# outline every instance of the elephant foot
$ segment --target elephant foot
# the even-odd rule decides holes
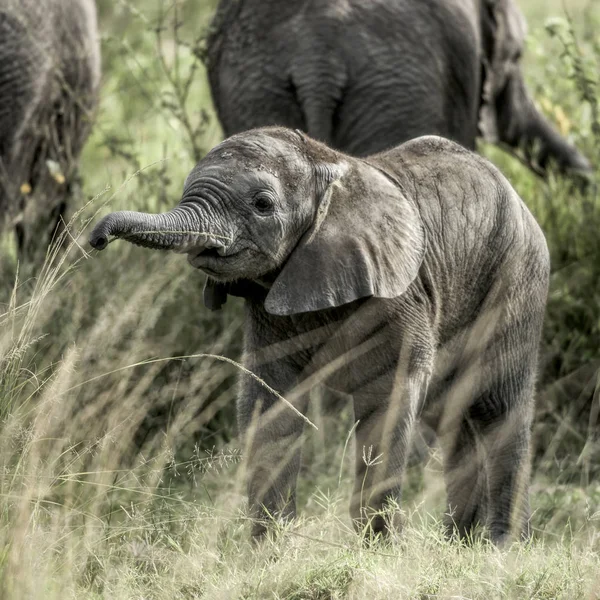
[[[489,537],[491,542],[497,547],[501,549],[506,548],[515,542],[528,543],[531,539],[531,531],[529,523],[526,524],[519,533],[519,531],[511,530],[504,526],[494,526],[493,524],[489,526]]]
[[[362,538],[364,544],[368,546],[382,542],[389,541],[394,537],[400,535],[403,529],[403,518],[400,510],[396,507],[392,508],[390,507],[377,511],[367,508],[363,508],[361,516],[353,518],[353,523],[356,531]]]
[[[444,526],[446,537],[451,541],[468,545],[472,545],[477,540],[481,538],[483,533],[483,529],[479,522],[472,523],[465,525],[451,521],[447,521]]]
[[[295,503],[288,503],[285,507],[270,511],[264,508],[254,511],[254,517],[252,517],[251,535],[252,541],[258,544],[262,542],[265,538],[276,539],[296,517]]]

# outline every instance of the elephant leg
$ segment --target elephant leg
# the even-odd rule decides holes
[[[470,418],[479,428],[486,451],[486,467],[488,482],[488,498],[487,525],[493,542],[501,544],[508,538],[524,538],[528,537],[530,460],[530,432],[534,409],[534,395],[539,341],[544,312],[530,309],[536,305],[535,295],[546,288],[536,286],[533,276],[529,281],[530,294],[526,305],[520,304],[513,307],[499,326],[485,358],[488,369],[488,389],[471,405]]]
[[[391,394],[384,396],[373,394],[366,389],[354,394],[355,419],[359,422],[356,428],[356,461],[354,490],[351,505],[351,516],[357,529],[370,535],[385,534],[401,528],[400,514],[392,512],[401,500],[402,478],[410,452],[413,429],[426,392],[428,374],[423,372],[404,378],[397,378]]]
[[[479,430],[476,424],[466,418],[452,448],[446,452],[444,468],[447,493],[448,510],[445,528],[449,534],[456,534],[461,539],[470,539],[478,525],[487,526],[492,542],[501,544],[512,535],[524,539],[528,537],[529,504],[528,493],[529,471],[529,419],[524,420],[516,416]]]
[[[534,406],[534,392],[538,350],[547,285],[545,272],[523,272],[523,281],[517,280],[514,287],[527,285],[527,296],[490,292],[487,302],[481,309],[478,321],[471,326],[460,343],[461,351],[453,347],[451,364],[455,365],[441,402],[445,410],[437,429],[444,452],[451,529],[461,537],[467,537],[477,523],[487,526],[492,541],[500,545],[510,536],[520,537],[526,535],[528,515],[529,459],[530,431]]]
[[[536,285],[535,276],[529,278],[527,305],[521,302],[507,303],[497,320],[492,313],[488,321],[494,325],[483,337],[484,347],[469,370],[469,385],[462,418],[473,431],[471,441],[473,448],[472,469],[485,473],[485,479],[472,477],[470,481],[477,491],[476,497],[481,496],[481,490],[485,487],[485,522],[493,543],[501,544],[509,537],[525,537],[528,525],[529,449],[538,348],[543,317],[542,305],[536,302],[536,294],[545,294],[545,286]],[[467,501],[457,506],[458,512],[468,514],[475,512]],[[483,511],[478,511],[481,522]]]
[[[461,539],[470,539],[477,525],[485,524],[487,488],[485,469],[484,450],[479,443],[477,435],[470,421],[464,420],[452,440],[444,440],[444,473],[447,495],[447,511],[445,521],[446,533],[451,536],[455,534]]]
[[[529,480],[530,476],[529,463],[530,420],[517,414],[488,434],[488,458],[487,462],[488,484],[488,513],[487,524],[492,541],[498,545],[511,538],[527,539],[530,533],[529,528],[530,509],[529,504]]]
[[[240,431],[244,437],[244,452],[247,475],[247,490],[250,514],[253,521],[252,536],[256,538],[265,535],[269,524],[279,520],[288,520],[296,515],[296,484],[301,462],[301,437],[304,421],[291,410],[286,404],[269,392],[253,378],[243,377],[238,404],[238,419]],[[296,373],[291,366],[280,362],[259,368],[257,373],[261,379],[278,391],[284,392],[294,388]],[[307,396],[303,396],[293,404],[304,414],[307,407]]]

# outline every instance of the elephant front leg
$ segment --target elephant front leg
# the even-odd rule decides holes
[[[354,396],[354,408],[358,424],[356,430],[356,468],[354,490],[351,505],[351,515],[357,530],[371,536],[401,529],[401,519],[396,509],[401,499],[402,479],[410,451],[412,435],[415,421],[425,398],[428,376],[424,373],[405,378],[396,379],[392,393],[383,397],[371,394],[366,390]]]
[[[244,437],[244,451],[247,477],[247,490],[250,514],[252,519],[252,535],[255,539],[265,534],[269,525],[279,520],[288,520],[296,515],[295,497],[296,493],[296,483],[301,461],[301,438],[304,422],[292,409],[253,379],[247,378],[243,382],[238,404],[238,419],[240,430]],[[274,389],[283,394],[294,387],[296,376],[295,370],[289,365],[278,364],[257,370],[259,377]],[[293,403],[303,414],[306,410],[306,396]]]

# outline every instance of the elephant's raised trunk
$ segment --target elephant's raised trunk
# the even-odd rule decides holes
[[[90,234],[90,243],[95,249],[102,250],[108,245],[110,235],[123,239],[137,245],[154,249],[184,251],[189,247],[204,245],[210,247],[224,247],[224,243],[217,241],[208,233],[205,224],[201,223],[197,212],[180,206],[169,212],[155,215],[130,211],[122,211],[109,214],[99,221]]]

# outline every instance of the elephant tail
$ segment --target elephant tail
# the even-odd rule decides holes
[[[345,64],[340,56],[334,52],[321,40],[307,36],[297,53],[297,58],[292,67],[292,82],[295,88],[298,102],[302,109],[305,125],[305,129],[309,136],[329,145],[334,145],[334,126],[335,114],[342,102],[344,92],[347,82],[347,72]]]

